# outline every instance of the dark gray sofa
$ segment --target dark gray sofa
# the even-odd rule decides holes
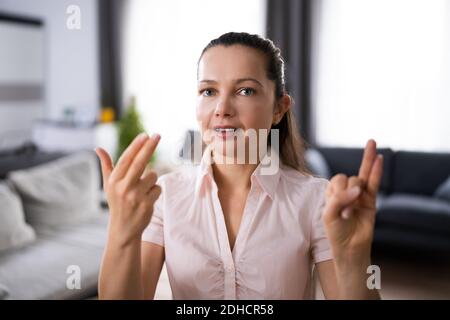
[[[432,252],[450,255],[450,201],[435,196],[436,189],[450,177],[450,153],[395,151],[388,149],[382,149],[378,151],[384,155],[384,170],[377,205],[377,214],[374,238],[374,246],[378,248],[385,246],[391,246],[403,248],[409,250],[420,250],[424,252]],[[363,154],[363,148],[346,148],[316,147],[308,151],[314,153],[320,152],[309,158],[310,169],[316,174],[329,178],[338,173],[343,173],[349,175],[357,175]]]

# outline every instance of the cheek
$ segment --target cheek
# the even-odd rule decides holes
[[[265,129],[270,129],[272,123],[273,111],[273,107],[269,105],[263,104],[258,104],[254,103],[256,104],[246,106],[240,113],[240,119],[246,128]]]
[[[203,102],[200,99],[197,103],[196,110],[196,118],[199,125],[200,129],[204,130],[207,127],[210,120],[211,116],[210,108]]]
[[[197,103],[196,110],[196,117],[198,124],[198,126],[202,135],[202,141],[207,145],[211,143],[212,139],[212,134],[211,130],[208,130],[209,125],[213,113],[211,108],[203,101],[203,103],[200,98]]]
[[[199,124],[200,124],[200,123],[202,120],[202,111],[199,105],[197,103],[196,110],[196,119]]]

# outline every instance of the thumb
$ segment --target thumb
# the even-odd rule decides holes
[[[107,151],[106,151],[102,148],[98,147],[94,149],[96,150],[95,151],[100,160],[102,173],[103,179],[103,186],[105,189],[106,181],[108,180],[111,173],[113,169],[113,166],[111,158]]]
[[[355,186],[348,189],[342,191],[336,194],[330,195],[325,207],[324,213],[325,219],[329,221],[334,220],[340,217],[342,211],[354,201],[357,199],[361,192],[361,188],[359,186]]]

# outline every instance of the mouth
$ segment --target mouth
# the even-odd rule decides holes
[[[214,129],[215,133],[216,131],[216,136],[220,137],[218,138],[227,139],[233,137],[235,133],[238,128],[230,126],[215,126]]]

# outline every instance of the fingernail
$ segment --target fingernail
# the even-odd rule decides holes
[[[157,141],[160,139],[160,135],[158,133],[154,133],[153,135],[152,133],[151,139]]]
[[[147,139],[148,137],[147,133],[143,132],[138,135],[138,140],[143,141]]]
[[[355,197],[359,194],[361,190],[359,186],[355,186],[351,188],[350,188],[348,192],[351,197]]]
[[[344,209],[344,210],[341,215],[343,219],[347,220],[348,219],[350,218],[351,214],[351,210],[349,209]]]

